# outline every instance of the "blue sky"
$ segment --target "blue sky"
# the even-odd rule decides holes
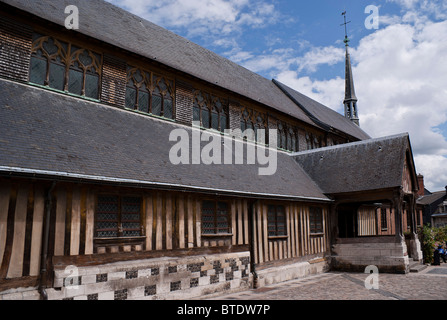
[[[347,11],[350,48],[361,126],[371,137],[379,137],[406,132],[410,134],[417,172],[424,175],[427,188],[431,191],[443,190],[447,180],[447,0],[325,0],[303,1],[268,0],[106,0],[176,33],[229,59],[269,79],[274,78],[286,84],[337,111],[343,114],[344,80],[344,33],[342,12]],[[367,29],[365,22],[372,12],[365,13],[366,7],[372,5],[378,8],[378,29]]]

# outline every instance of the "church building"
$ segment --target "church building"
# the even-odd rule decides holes
[[[418,185],[409,134],[404,134],[373,139],[361,129],[348,46],[346,41],[346,76],[345,115],[340,114],[276,80],[269,80],[171,32],[102,0],[64,0],[56,1],[0,0],[0,299],[101,300],[185,299],[238,291],[334,270],[362,272],[373,264],[380,272],[407,273],[411,262],[423,261],[416,230],[422,219],[415,214]],[[79,9],[79,29],[67,29],[65,9],[69,4]]]

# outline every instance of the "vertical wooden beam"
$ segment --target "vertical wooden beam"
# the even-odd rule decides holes
[[[146,239],[145,250],[149,251],[154,249],[152,244],[153,240],[153,220],[154,222],[153,216],[154,218],[153,211],[153,199],[151,194],[145,197],[145,231]]]
[[[244,239],[243,243],[245,244],[249,244],[249,233],[248,228],[249,230],[248,223],[249,225],[248,218],[248,204],[247,200],[244,199],[243,202],[243,211],[244,229]]]
[[[188,196],[187,204],[188,226],[188,248],[193,248],[194,246],[194,235],[193,216],[194,212],[193,211],[193,200],[191,196]]]
[[[66,209],[66,203],[67,199],[66,194],[66,190],[60,187],[57,190],[56,218],[55,225],[55,233],[54,256],[64,256],[65,231]]]
[[[43,229],[44,207],[45,206],[44,191],[42,187],[36,187],[34,197],[33,221],[31,234],[32,236],[31,240],[30,267],[30,276],[35,276],[39,275],[39,271],[41,254],[42,239]]]
[[[7,225],[9,206],[11,187],[8,182],[8,184],[4,184],[0,185],[0,267],[2,264],[3,258],[5,250],[6,245],[7,229]]]
[[[238,237],[238,243],[239,245],[243,244],[243,215],[242,204],[242,200],[237,200],[238,217],[237,221],[238,225],[238,231],[237,229]]]
[[[172,250],[173,246],[172,242],[173,236],[172,229],[173,231],[172,224],[172,198],[170,194],[167,194],[166,197],[166,249],[168,250]]]
[[[157,214],[156,223],[156,250],[162,250],[163,248],[163,242],[162,238],[163,234],[163,222],[162,215],[163,201],[162,197],[160,193],[157,193],[156,204],[156,216]]]
[[[268,242],[269,244],[268,236],[268,232],[267,213],[267,206],[264,204],[261,205],[261,206],[263,221],[263,230],[264,248],[264,254],[265,260],[267,260],[269,249]]]
[[[263,247],[263,238],[262,231],[263,233],[262,222],[263,222],[262,217],[262,203],[261,205],[258,201],[257,208],[257,219],[258,239],[258,247],[259,253],[258,251],[259,257],[258,255],[259,263],[263,263],[264,262]]]
[[[178,202],[179,206],[178,204],[179,224],[179,247],[181,248],[185,248],[185,221],[184,204],[184,200],[183,196],[179,196]]]
[[[294,256],[300,256],[300,224],[298,210],[298,206],[296,205],[295,204],[293,212],[294,218],[294,227],[295,231],[294,240],[294,244],[295,248],[294,252]]]
[[[236,217],[237,213],[236,210],[237,204],[236,200],[232,200],[234,201],[231,201],[231,215],[232,233],[232,244],[235,245],[236,245],[237,241],[237,230]]]
[[[86,224],[85,229],[86,227],[85,236],[85,255],[89,255],[93,254],[93,250],[94,246],[93,247],[94,229],[94,220],[95,200],[95,196],[93,191],[88,189],[86,199]]]
[[[252,234],[253,240],[252,238],[253,248],[253,252],[254,258],[253,256],[254,262],[255,264],[259,263],[258,252],[258,247],[257,230],[258,226],[257,217],[257,207],[256,202],[251,206],[253,207],[252,214]]]
[[[197,247],[201,247],[201,206],[201,202],[200,200],[196,200],[195,204],[195,208],[196,226],[196,241]]]
[[[13,239],[12,250],[8,272],[7,277],[10,278],[16,278],[22,276],[23,268],[24,250],[25,242],[26,220],[28,197],[29,191],[27,185],[21,185],[18,190],[16,206],[15,210],[14,223],[14,230]]]
[[[286,221],[287,233],[287,251],[284,252],[287,254],[286,258],[291,258],[292,256],[292,233],[293,235],[292,226],[292,222],[291,213],[293,204],[289,204],[285,206]]]
[[[80,187],[77,186],[73,188],[72,199],[71,221],[70,244],[70,255],[73,256],[79,255],[80,244],[80,240],[81,210],[81,192]]]

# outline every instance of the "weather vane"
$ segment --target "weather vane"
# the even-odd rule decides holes
[[[344,24],[345,30],[345,35],[344,44],[345,42],[346,46],[348,46],[348,42],[351,40],[348,39],[347,32],[347,24],[351,22],[351,21],[346,22],[346,11],[345,11],[341,13],[344,17],[344,23],[339,26],[343,26]]]

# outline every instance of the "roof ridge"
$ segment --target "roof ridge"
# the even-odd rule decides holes
[[[357,141],[348,143],[330,146],[315,149],[302,151],[293,153],[289,153],[289,156],[297,156],[306,154],[324,152],[330,150],[341,149],[345,149],[356,146],[361,145],[376,143],[376,142],[383,141],[393,140],[398,138],[409,137],[409,135],[406,131],[405,133],[401,133],[388,136]]]

